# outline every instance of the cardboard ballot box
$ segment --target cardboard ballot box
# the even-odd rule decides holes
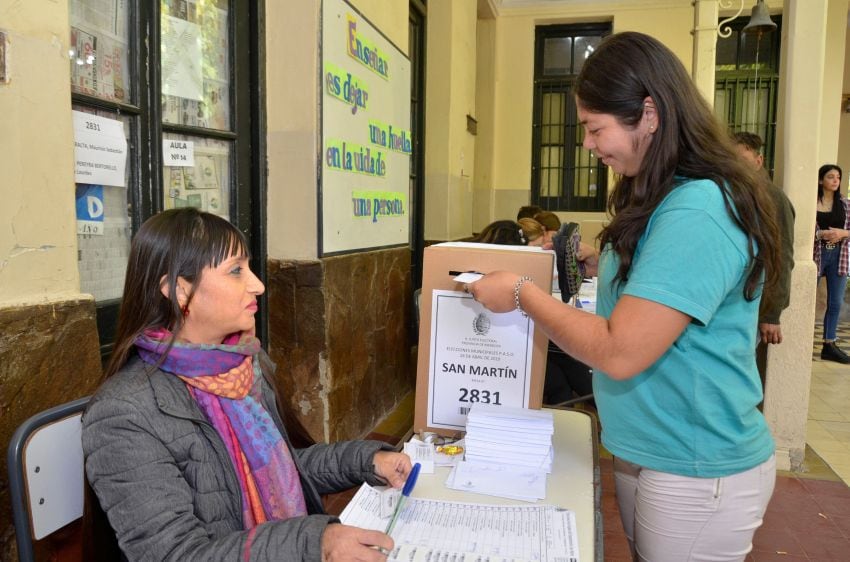
[[[552,285],[554,255],[538,248],[469,243],[445,243],[426,247],[424,253],[423,282],[420,306],[420,320],[414,429],[431,431],[447,436],[453,436],[464,430],[467,412],[474,403],[481,403],[539,409],[542,401],[548,339],[532,320],[516,310],[501,314],[490,312],[463,290],[463,283],[452,279],[463,272],[489,273],[500,269],[531,277],[536,285],[549,292]]]

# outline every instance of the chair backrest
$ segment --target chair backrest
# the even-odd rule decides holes
[[[19,558],[23,562],[34,560],[33,541],[42,539],[57,530],[82,517],[84,504],[84,465],[81,438],[81,417],[90,397],[85,397],[38,413],[21,424],[10,441],[7,453],[9,485]]]

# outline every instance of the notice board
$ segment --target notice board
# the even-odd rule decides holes
[[[409,190],[410,159],[413,149],[410,125],[411,80],[409,59],[349,4],[342,0],[324,0],[322,11],[322,47],[321,80],[322,131],[320,189],[321,255],[409,244],[410,207]]]
[[[468,409],[476,403],[531,408],[541,408],[548,342],[547,336],[534,326],[533,321],[518,311],[500,314],[490,312],[463,291],[463,284],[452,279],[462,272],[487,273],[498,270],[505,270],[532,277],[534,284],[551,292],[555,255],[536,248],[467,243],[447,243],[427,247],[424,252],[423,283],[421,298],[414,429],[431,431],[452,437],[464,430]]]

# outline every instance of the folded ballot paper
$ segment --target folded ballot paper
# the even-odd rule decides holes
[[[457,465],[445,482],[449,488],[495,496],[531,501],[544,498],[546,490],[546,474],[551,472],[554,451],[551,444],[554,424],[551,412],[512,407],[475,404],[469,411],[466,424],[465,451],[465,460]]]

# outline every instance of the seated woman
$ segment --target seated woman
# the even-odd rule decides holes
[[[222,218],[190,208],[164,211],[145,222],[132,242],[115,346],[106,373],[108,378],[92,400],[84,416],[82,437],[87,477],[107,515],[125,557],[130,560],[384,560],[394,541],[383,533],[343,525],[323,512],[320,494],[336,492],[364,482],[402,486],[411,468],[410,459],[379,442],[355,441],[297,449],[291,446],[272,384],[273,366],[254,335],[258,296],[264,292],[264,285],[249,268],[248,245],[241,231]]]
[[[546,234],[546,229],[540,223],[533,219],[529,218],[521,218],[517,222],[522,231],[523,237],[526,238],[528,246],[536,246],[543,247],[547,242],[551,242],[551,238],[547,241]]]
[[[562,223],[558,216],[554,213],[550,211],[542,211],[535,214],[533,218],[542,225],[545,230],[544,239],[544,245],[551,245],[554,235],[560,230]]]
[[[489,224],[476,236],[471,240],[472,242],[510,245],[526,245],[528,241],[518,223],[510,220],[498,220]]]

